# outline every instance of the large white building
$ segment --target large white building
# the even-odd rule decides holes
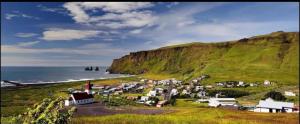
[[[210,98],[208,102],[210,103],[208,105],[213,107],[224,106],[236,106],[236,102],[235,98]]]
[[[255,107],[254,112],[268,112],[272,113],[283,112],[293,112],[294,104],[295,103],[285,102],[281,102],[272,100],[274,99],[268,98],[265,100],[260,100],[258,105],[256,105],[256,109]]]

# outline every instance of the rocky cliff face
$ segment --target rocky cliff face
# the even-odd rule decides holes
[[[275,79],[275,77],[284,74],[289,81],[293,81],[299,78],[299,32],[275,32],[270,34],[241,39],[242,40],[217,43],[194,43],[172,46],[165,47],[153,50],[136,52],[130,53],[130,54],[114,60],[111,66],[108,70],[112,73],[142,74],[147,73],[178,75],[182,77],[191,78],[199,75],[205,73],[216,76],[229,77],[241,77],[249,76],[259,78],[268,78]]]

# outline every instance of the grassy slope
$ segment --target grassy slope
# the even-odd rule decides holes
[[[140,72],[145,69],[148,73],[142,74],[147,77],[151,77],[155,74],[154,78],[160,79],[159,75],[164,77],[173,77],[185,80],[188,80],[198,76],[204,73],[214,77],[205,83],[213,83],[214,81],[229,80],[258,81],[262,81],[266,79],[276,81],[280,84],[297,85],[299,77],[299,33],[288,33],[276,32],[268,35],[253,37],[247,42],[236,42],[210,43],[193,43],[166,47],[154,50],[134,53],[117,60],[112,64],[111,69],[116,72],[129,73],[135,74]],[[286,40],[291,43],[282,43]]]
[[[16,88],[18,89],[13,88],[9,89],[3,88],[1,90],[1,117],[6,116],[11,116],[20,114],[24,112],[25,112],[28,107],[32,107],[32,105],[38,102],[47,97],[50,97],[48,93],[54,94],[51,96],[55,97],[62,96],[67,98],[68,94],[64,92],[60,92],[69,88],[74,88],[79,89],[86,83],[84,82],[74,82],[72,83],[67,83],[50,85],[40,86],[32,86],[21,88]],[[111,85],[121,83],[121,81],[127,81],[136,80],[135,76],[130,78],[127,78],[109,79],[104,80],[92,81],[93,84],[109,84]]]
[[[106,116],[89,116],[73,118],[72,123],[77,124],[85,123],[94,124],[100,123],[103,124],[139,124],[143,123],[156,124],[209,124],[207,123],[214,124],[283,124],[281,123],[297,124],[299,116],[298,114],[283,114],[279,113],[275,114],[265,113],[258,113],[242,111],[230,110],[223,109],[217,108],[197,108],[193,107],[191,108],[181,107],[177,107],[172,109],[177,111],[173,113],[154,115],[147,115],[125,114],[121,114]],[[168,107],[162,109],[171,109]]]

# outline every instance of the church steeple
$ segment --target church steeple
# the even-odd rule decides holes
[[[87,82],[86,80],[85,91],[86,92],[89,94],[92,94],[92,90],[91,92],[92,86],[89,80]]]

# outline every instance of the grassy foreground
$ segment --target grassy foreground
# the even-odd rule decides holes
[[[90,124],[121,124],[162,124],[297,124],[299,116],[298,114],[283,114],[279,113],[275,114],[265,113],[258,113],[243,111],[229,110],[217,108],[190,108],[186,107],[182,108],[180,107],[172,108],[172,110],[176,110],[176,112],[164,114],[156,115],[147,115],[125,114],[121,114],[105,116],[89,116],[79,117],[73,118],[71,122],[75,124],[89,123]],[[171,109],[167,107],[162,109]]]

